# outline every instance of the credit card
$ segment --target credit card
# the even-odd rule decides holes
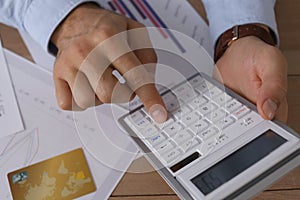
[[[84,154],[83,150],[80,148],[46,160],[15,171],[8,174],[8,178],[12,195],[14,200],[51,200],[55,199],[64,200],[77,198],[95,191],[96,189],[91,173]]]

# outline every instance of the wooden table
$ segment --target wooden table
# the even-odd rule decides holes
[[[300,32],[300,1],[292,0],[278,0],[276,6],[276,10],[278,21],[280,36],[280,47],[289,62],[288,78],[289,88],[288,94],[289,112],[289,118],[288,125],[300,133],[300,38],[299,40]],[[111,200],[152,200],[156,199],[165,200],[174,200],[179,198],[176,195],[158,174],[154,171],[146,173],[126,173],[110,197]],[[281,180],[255,198],[257,200],[264,200],[268,199],[273,200],[300,200],[300,167],[291,172]],[[31,60],[33,60],[16,30],[4,25],[0,25],[0,33],[5,47]],[[128,170],[135,171],[149,165],[146,160],[142,158],[135,161]],[[201,3],[199,0],[189,0],[190,2],[201,15],[205,18],[205,12]]]

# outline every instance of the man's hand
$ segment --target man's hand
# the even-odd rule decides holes
[[[158,123],[163,123],[167,118],[167,113],[164,104],[151,79],[143,65],[147,63],[155,63],[157,58],[154,50],[150,48],[133,51],[131,51],[131,42],[138,39],[147,40],[151,43],[147,33],[143,34],[141,38],[133,38],[129,35],[123,34],[120,39],[108,41],[111,37],[128,30],[145,27],[142,24],[122,16],[101,8],[97,5],[92,3],[87,3],[81,5],[71,12],[69,15],[55,31],[52,36],[51,40],[59,49],[54,69],[54,80],[58,104],[63,109],[71,110],[75,108],[80,109],[85,109],[96,104],[107,103],[112,103],[112,98],[116,84],[120,89],[116,95],[122,99],[129,100],[133,93],[137,94],[144,104],[146,109]],[[91,60],[82,65],[92,50],[103,41],[106,45],[97,49],[97,53],[96,60]],[[126,84],[120,85],[117,79],[112,73],[115,69],[126,79]],[[128,52],[123,55],[117,55],[120,51]]]
[[[226,51],[216,64],[218,70],[215,70],[214,76],[218,79],[223,79],[224,84],[227,86],[256,104],[259,112],[264,118],[270,120],[275,117],[283,122],[287,122],[287,113],[288,109],[286,96],[287,94],[287,63],[280,50],[267,44],[258,38],[253,36],[250,36],[241,38],[234,42]]]

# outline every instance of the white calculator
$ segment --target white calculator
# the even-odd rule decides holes
[[[288,172],[300,164],[300,142],[299,135],[283,124],[277,121],[266,121],[257,112],[255,106],[222,85],[210,77],[204,74],[197,73],[181,83],[163,93],[162,97],[169,112],[169,119],[163,124],[156,124],[141,105],[120,119],[120,123],[144,152],[148,160],[177,194],[182,199],[212,200],[225,199],[249,199],[270,185]]]

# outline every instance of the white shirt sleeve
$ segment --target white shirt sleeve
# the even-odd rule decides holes
[[[278,42],[278,33],[275,16],[274,7],[276,0],[203,0],[206,10],[209,22],[210,30],[212,39],[215,45],[217,40],[222,33],[236,25],[239,25],[251,23],[260,23],[268,26],[274,32]]]
[[[48,46],[51,36],[56,28],[71,11],[80,4],[87,2],[95,2],[101,4],[101,0],[96,1],[86,0],[1,0],[0,5],[0,22],[2,22],[15,27],[21,30],[28,32],[32,37],[35,40],[48,52]]]
[[[55,29],[68,14],[72,10],[80,4],[86,2],[95,2],[101,5],[105,0],[25,0],[1,0],[0,5],[0,22],[16,27],[29,33],[44,49],[48,51],[48,46],[51,36]],[[203,0],[207,13],[210,25],[210,30],[214,44],[218,38],[223,32],[236,25],[251,23],[261,23],[267,25],[272,29],[278,38],[278,34],[274,11],[274,5],[276,0]]]

